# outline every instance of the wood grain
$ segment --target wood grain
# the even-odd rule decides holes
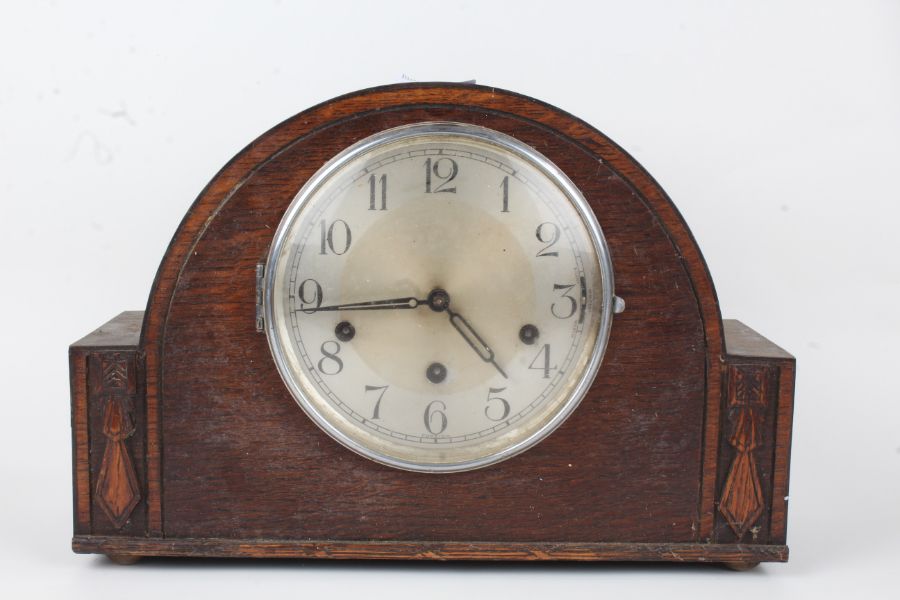
[[[89,441],[89,424],[87,395],[86,358],[83,352],[73,348],[70,352],[71,420],[73,448],[73,496],[74,530],[76,534],[90,533],[91,525],[91,511]]]
[[[73,549],[80,553],[103,553],[120,556],[136,555],[143,556],[278,558],[396,560],[561,561],[634,561],[707,562],[749,564],[760,562],[786,562],[788,558],[787,546],[755,545],[687,544],[546,543],[538,544],[433,542],[429,543],[400,541],[390,542],[310,540],[304,541],[220,539],[129,539],[90,536],[73,539]]]
[[[96,394],[100,399],[99,403],[102,407],[102,451],[95,489],[98,505],[117,529],[124,527],[141,497],[141,493],[132,457],[128,447],[128,440],[136,432],[134,409],[136,390],[136,366],[133,353],[112,351],[95,356],[93,364],[98,374],[99,384]]]
[[[727,371],[736,368],[755,370],[766,374],[765,410],[760,413],[761,445],[753,452],[758,458],[761,483],[765,499],[763,512],[752,532],[752,538],[774,544],[786,544],[789,468],[794,396],[795,358],[790,354],[738,320],[723,320],[726,345],[723,369]],[[721,497],[724,493],[725,479],[733,453],[728,447],[728,429],[724,426],[721,433],[718,477]],[[735,537],[720,518],[717,524],[714,540],[720,542],[734,541]],[[723,405],[728,403],[728,387],[723,394]]]
[[[653,213],[616,174],[572,141],[517,118],[468,107],[386,109],[324,126],[257,167],[218,209],[181,270],[178,290],[170,302],[161,352],[166,365],[161,378],[165,534],[179,537],[228,536],[237,521],[251,537],[361,539],[487,539],[530,541],[547,539],[686,542],[694,540],[703,429],[706,360],[704,330],[692,284],[676,249]],[[256,332],[253,318],[255,266],[297,189],[329,158],[351,143],[385,128],[426,120],[466,121],[508,133],[539,149],[572,178],[598,215],[614,258],[617,293],[626,299],[630,309],[616,319],[601,374],[574,416],[539,446],[492,469],[441,476],[425,476],[376,465],[339,447],[302,414],[284,387],[269,357],[266,338]],[[644,479],[621,477],[625,456],[632,469],[653,475]],[[197,494],[216,504],[211,512],[196,502]]]
[[[144,450],[145,429],[143,425],[145,412],[143,378],[143,361],[138,345],[143,312],[130,311],[122,313],[70,347],[71,382],[73,406],[73,449],[76,533],[141,535],[146,531],[145,506],[141,501],[145,485]]]
[[[137,341],[134,313],[72,347],[76,549],[110,554],[220,552],[212,555],[275,555],[308,556],[327,546],[354,557],[377,557],[384,547],[392,557],[453,557],[455,552],[504,555],[551,559],[569,553],[595,560],[626,556],[657,560],[672,547],[691,559],[739,562],[787,559],[784,543],[788,462],[793,393],[793,358],[738,324],[722,324],[714,288],[700,250],[671,200],[642,167],[604,135],[563,111],[521,95],[486,87],[454,84],[407,84],[362,91],[316,106],[271,129],[238,154],[204,189],[180,225],[158,270]],[[613,258],[617,294],[626,299],[628,310],[616,317],[603,366],[586,399],[562,427],[535,448],[499,465],[469,473],[429,475],[398,471],[365,460],[333,442],[307,419],[280,382],[263,335],[255,331],[255,265],[263,259],[284,211],[304,182],[335,153],[369,135],[402,124],[441,120],[478,124],[517,137],[554,161],[582,191],[601,224]],[[85,514],[92,474],[85,470],[85,453],[98,426],[94,399],[78,396],[87,377],[79,360],[125,340],[140,371],[133,449],[143,498],[127,530],[113,538]],[[730,456],[724,442],[730,423],[722,418],[727,365],[737,360],[770,368],[774,379],[763,453],[769,463],[760,469],[768,531],[752,540],[754,550],[734,549],[717,515]]]

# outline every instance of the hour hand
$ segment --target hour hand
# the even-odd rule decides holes
[[[414,309],[423,304],[427,304],[427,300],[420,300],[413,297],[398,298],[349,303],[334,305],[313,307],[313,306],[302,308],[302,312],[309,314],[326,311],[361,310],[380,310],[403,309]]]
[[[450,321],[453,326],[462,336],[465,340],[484,362],[491,363],[504,378],[509,378],[496,361],[495,355],[493,351],[462,315],[453,311],[448,308],[447,311],[450,317]]]

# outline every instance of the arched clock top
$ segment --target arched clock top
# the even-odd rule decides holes
[[[166,312],[182,266],[190,257],[190,250],[239,187],[276,156],[322,131],[364,117],[370,121],[369,126],[356,129],[349,135],[343,135],[332,145],[336,153],[346,144],[358,141],[367,135],[394,126],[422,121],[441,120],[437,115],[452,113],[461,122],[480,124],[490,121],[499,130],[514,136],[524,126],[533,126],[537,150],[543,150],[540,136],[564,137],[592,155],[611,171],[610,175],[629,187],[655,216],[661,228],[681,257],[696,294],[712,352],[722,352],[721,317],[713,283],[701,251],[683,218],[667,194],[642,166],[624,150],[602,133],[581,120],[559,109],[532,98],[496,88],[469,84],[425,84],[412,83],[377,87],[345,95],[306,110],[288,119],[261,135],[224,166],[199,195],[177,230],[162,261],[152,288],[145,317],[144,335],[151,344],[159,337],[148,335],[150,329],[164,327]],[[304,173],[310,175],[331,157],[326,151],[314,153],[321,162],[308,165]],[[419,113],[407,113],[407,109],[418,109]]]

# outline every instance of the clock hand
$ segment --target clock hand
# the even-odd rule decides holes
[[[450,304],[450,296],[446,291],[440,288],[434,288],[425,302],[434,312],[447,312],[451,323],[483,361],[493,364],[503,377],[508,379],[506,374],[495,360],[494,352],[472,327],[464,317],[449,308]]]
[[[454,328],[462,335],[465,340],[476,352],[483,361],[493,364],[503,377],[508,379],[508,377],[496,361],[494,352],[472,327],[464,317],[448,308],[446,310],[450,317],[450,321]]]
[[[428,304],[428,300],[420,300],[413,297],[400,298],[360,302],[348,303],[336,305],[302,308],[301,310],[306,313],[312,313],[326,311],[353,310],[379,310],[402,309],[413,309],[419,306]]]

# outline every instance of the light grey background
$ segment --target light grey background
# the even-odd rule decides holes
[[[893,573],[900,561],[900,400],[897,391],[900,278],[897,232],[900,149],[900,2],[460,2],[63,3],[0,3],[0,320],[0,588],[16,597],[156,598],[161,593],[230,597],[314,594],[331,598],[392,597],[650,597],[827,597],[896,598]],[[397,566],[278,563],[149,562],[129,569],[70,552],[71,486],[67,345],[124,309],[143,309],[156,268],[178,223],[197,194],[222,165],[256,136],[302,109],[351,90],[404,80],[472,80],[547,100],[589,122],[617,141],[654,175],[681,210],[706,256],[725,316],[739,318],[798,356],[789,528],[790,562],[738,575],[705,567],[631,566]]]

